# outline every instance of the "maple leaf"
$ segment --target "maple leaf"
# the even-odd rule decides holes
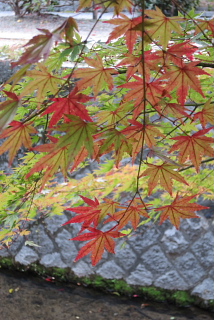
[[[60,168],[63,174],[65,178],[66,176],[67,178],[67,171],[69,164],[69,155],[68,151],[67,146],[62,147],[60,148],[56,148],[56,143],[49,143],[51,144],[46,144],[38,146],[34,148],[35,151],[46,152],[48,152],[48,154],[44,155],[35,165],[28,173],[25,178],[29,178],[33,173],[40,172],[45,169],[45,171],[44,175],[41,180],[42,181],[40,191],[48,181],[49,179],[53,177],[54,174],[58,172]]]
[[[38,67],[40,69],[36,69],[31,71],[27,71],[26,75],[32,79],[30,82],[29,80],[27,85],[22,92],[22,96],[26,95],[27,94],[32,94],[36,89],[37,93],[37,101],[40,103],[38,104],[42,103],[45,98],[47,98],[47,93],[51,91],[51,94],[55,94],[59,89],[59,85],[63,85],[62,84],[65,80],[55,76],[48,72],[48,70],[46,66],[40,63],[39,62]]]
[[[185,181],[185,180],[178,172],[173,170],[177,167],[170,164],[164,163],[161,165],[147,164],[149,168],[144,171],[140,176],[141,177],[145,176],[149,176],[148,185],[148,193],[150,196],[153,190],[158,184],[159,183],[171,196],[172,194],[172,179],[176,180],[187,185],[189,184]]]
[[[183,124],[182,118],[185,117],[190,118],[190,117],[187,112],[190,111],[187,108],[179,104],[175,103],[168,103],[164,106],[163,106],[161,111],[162,115],[167,116],[171,115],[177,119],[175,120],[180,120]]]
[[[75,158],[83,146],[85,146],[88,152],[90,157],[92,157],[94,151],[93,134],[95,134],[96,128],[95,123],[88,123],[83,120],[77,116],[70,115],[66,115],[66,117],[71,121],[68,123],[64,124],[61,126],[57,128],[57,130],[62,131],[66,131],[66,134],[64,136],[60,137],[58,142],[56,146],[56,148],[62,148],[68,146],[69,154],[69,156],[71,160]]]
[[[204,98],[204,94],[201,88],[200,82],[197,77],[199,75],[211,75],[200,68],[196,66],[199,62],[193,62],[187,63],[181,62],[180,66],[171,66],[169,71],[167,71],[164,75],[159,78],[159,81],[165,80],[166,78],[167,82],[167,90],[169,91],[173,90],[177,87],[177,91],[178,101],[183,105],[184,105],[186,98],[187,95],[190,88],[193,89],[199,93]]]
[[[41,34],[33,37],[24,47],[28,47],[26,50],[17,62],[14,62],[11,64],[13,68],[14,67],[20,65],[27,64],[31,64],[36,62],[43,58],[44,60],[47,59],[53,44],[56,41],[60,41],[61,39],[59,33],[52,33],[48,30],[44,29],[37,29],[40,31],[45,34]]]
[[[158,7],[156,7],[156,11],[154,10],[145,10],[145,14],[152,18],[151,22],[153,23],[148,27],[149,35],[154,39],[159,38],[160,43],[163,47],[163,49],[166,49],[169,42],[172,36],[172,32],[175,31],[179,34],[183,33],[181,27],[178,23],[178,21],[183,21],[183,18],[179,17],[166,17]]]
[[[156,138],[161,137],[165,137],[157,128],[157,126],[149,123],[144,126],[144,125],[139,122],[135,120],[129,120],[129,122],[133,125],[131,126],[126,128],[121,131],[123,133],[127,136],[128,140],[129,139],[133,138],[132,143],[133,147],[132,152],[132,162],[133,164],[139,152],[140,152],[144,144],[144,140],[150,149],[151,148],[157,144]]]
[[[20,99],[15,93],[7,91],[3,91],[9,98],[9,99],[5,101],[0,103],[0,132],[12,121],[15,115],[20,104]]]
[[[85,207],[81,206],[79,207],[69,208],[65,209],[76,213],[77,215],[65,223],[64,222],[63,226],[68,224],[75,223],[83,223],[83,225],[81,231],[89,227],[93,222],[94,227],[97,227],[99,223],[103,218],[103,213],[102,213],[100,208],[99,207],[99,202],[96,197],[94,201],[86,197],[82,196],[80,196],[83,200],[83,201],[89,205],[90,206]]]
[[[197,34],[205,30],[207,30],[211,31],[213,37],[214,35],[214,17],[213,19],[207,20],[201,19],[197,19],[196,21],[197,25],[196,27],[195,34]]]
[[[92,240],[85,245],[81,248],[76,258],[75,257],[75,261],[77,261],[90,253],[91,253],[91,257],[92,265],[96,265],[100,260],[101,259],[105,249],[109,252],[111,253],[115,253],[114,248],[115,250],[115,243],[113,239],[111,238],[118,238],[124,236],[123,234],[117,231],[112,231],[112,229],[108,231],[104,232],[100,230],[93,228],[87,228],[90,232],[83,234],[77,236],[69,240],[72,240],[85,241]]]
[[[114,128],[110,128],[112,129],[106,130],[102,135],[101,133],[101,137],[104,137],[104,138],[101,143],[100,149],[98,155],[102,155],[102,154],[110,152],[114,146],[116,162],[115,164],[118,169],[119,162],[122,160],[123,155],[125,152],[129,154],[131,153],[132,146],[131,145],[131,140],[129,141],[124,134],[120,131]],[[100,137],[100,134],[94,136],[96,138]]]
[[[83,201],[89,205],[90,206],[84,207],[82,206],[78,207],[70,208],[65,209],[74,212],[78,215],[74,217],[65,223],[64,222],[63,226],[68,224],[75,223],[83,223],[81,231],[87,228],[92,224],[96,227],[97,227],[100,222],[105,218],[107,214],[114,214],[117,207],[119,207],[119,204],[110,199],[105,198],[103,203],[99,203],[99,202],[96,197],[94,201],[86,197],[82,196],[80,196],[83,200]]]
[[[88,65],[92,67],[93,68],[80,68],[74,71],[74,72],[71,77],[77,78],[81,78],[83,79],[79,80],[77,85],[79,90],[85,89],[86,88],[93,85],[93,89],[96,97],[100,91],[107,86],[109,90],[112,90],[114,86],[113,83],[113,79],[111,73],[116,74],[118,74],[116,70],[112,68],[104,68],[103,64],[102,59],[99,55],[96,54],[96,58],[92,59],[85,57],[85,60]]]
[[[182,67],[182,63],[183,59],[185,56],[190,60],[192,61],[194,59],[193,54],[199,49],[189,41],[187,41],[180,43],[171,45],[168,49],[165,54],[165,61],[169,60],[173,62],[174,64]]]
[[[209,128],[207,129],[202,129],[195,133],[191,136],[188,135],[171,138],[173,140],[177,140],[177,141],[171,148],[169,152],[171,153],[172,151],[179,150],[179,155],[178,159],[181,163],[185,163],[186,159],[190,159],[195,167],[197,172],[199,172],[199,167],[201,163],[202,156],[207,155],[212,157],[213,155],[213,150],[210,144],[214,142],[214,138],[207,137],[204,135],[212,129],[213,128]]]
[[[202,111],[195,113],[194,118],[194,120],[199,119],[203,128],[205,128],[206,124],[213,124],[214,126],[214,105],[211,101],[211,97],[204,105]]]
[[[124,209],[118,211],[109,218],[106,222],[113,221],[117,221],[119,222],[118,227],[118,229],[122,229],[125,226],[130,222],[131,222],[134,229],[136,229],[139,223],[141,215],[142,216],[149,218],[149,214],[148,216],[146,205],[140,200],[141,199],[135,198],[128,207],[123,206],[119,206],[120,209]]]
[[[23,144],[29,151],[32,147],[32,142],[30,136],[30,134],[36,134],[37,132],[35,128],[34,128],[29,124],[22,124],[21,122],[17,121],[12,121],[10,124],[10,128],[4,130],[0,136],[0,140],[1,139],[8,137],[8,138],[0,147],[0,154],[5,153],[3,152],[9,151],[9,163],[11,164],[16,154]]]
[[[88,113],[87,109],[86,108],[82,103],[84,103],[92,99],[92,98],[79,92],[77,87],[75,87],[69,94],[67,97],[63,98],[55,98],[51,100],[55,102],[47,108],[43,115],[48,114],[53,112],[54,113],[50,121],[49,126],[49,127],[53,127],[58,121],[62,119],[62,115],[68,114],[73,115],[79,116],[81,119],[92,122],[92,120]]]
[[[185,197],[179,197],[177,193],[175,200],[170,204],[172,205],[168,205],[154,209],[157,211],[164,211],[161,213],[160,220],[160,224],[161,224],[168,218],[169,218],[171,222],[176,228],[177,229],[179,229],[180,223],[180,219],[197,218],[201,218],[195,214],[195,211],[198,211],[203,209],[207,209],[210,207],[205,207],[196,203],[188,203],[198,195],[194,195]]]
[[[117,67],[121,66],[126,65],[127,67],[126,79],[128,80],[137,72],[142,75],[143,75],[143,64],[142,55],[135,56],[135,55],[129,53],[127,54],[126,54],[124,59],[118,64],[117,63]],[[146,81],[149,82],[151,77],[151,70],[156,70],[158,71],[160,69],[157,64],[157,63],[160,59],[159,55],[151,50],[144,52],[144,64]]]
[[[161,99],[165,96],[170,96],[163,86],[163,82],[157,80],[149,82],[146,82],[146,88],[145,92],[146,94],[144,97],[144,82],[142,78],[137,76],[133,75],[133,77],[136,81],[129,82],[119,86],[117,87],[122,88],[126,88],[130,89],[124,96],[124,101],[134,101],[134,106],[135,106],[133,115],[133,119],[136,119],[139,115],[144,109],[145,104],[144,102],[146,101],[150,103],[153,107],[157,107]]]
[[[122,36],[124,36],[126,41],[126,44],[131,54],[132,52],[135,44],[138,37],[142,35],[142,32],[139,30],[133,30],[133,28],[142,22],[142,17],[136,17],[131,19],[129,18],[125,15],[121,13],[120,14],[120,18],[117,18],[106,21],[104,21],[104,23],[108,23],[116,25],[119,27],[115,27],[113,31],[111,32],[109,37],[107,41],[107,43],[109,43],[113,40],[118,38]]]

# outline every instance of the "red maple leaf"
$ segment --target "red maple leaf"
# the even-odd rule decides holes
[[[47,108],[47,110],[42,115],[46,114],[53,113],[52,117],[50,121],[49,126],[52,127],[60,120],[62,119],[62,116],[67,114],[79,116],[81,119],[92,122],[92,120],[88,113],[87,109],[86,108],[82,103],[84,103],[92,99],[90,97],[79,92],[77,87],[75,87],[69,94],[66,98],[56,98],[51,101],[56,101],[51,105]]]
[[[105,249],[111,253],[115,253],[114,248],[115,250],[115,243],[113,239],[111,238],[118,238],[125,235],[117,231],[112,231],[112,229],[108,231],[104,232],[100,230],[93,228],[87,228],[90,232],[82,234],[78,236],[71,239],[70,240],[86,241],[91,240],[85,245],[81,248],[76,258],[75,257],[75,261],[77,261],[90,253],[91,253],[91,257],[92,265],[96,265],[100,260],[101,259]]]
[[[177,141],[172,147],[169,152],[171,152],[175,150],[179,150],[179,156],[178,161],[179,159],[180,163],[185,163],[185,161],[189,158],[192,162],[195,167],[197,172],[199,171],[199,167],[201,163],[202,156],[207,155],[212,157],[214,152],[212,146],[211,148],[210,144],[214,143],[214,138],[208,137],[204,135],[212,129],[213,128],[209,128],[207,129],[202,129],[195,133],[191,136],[188,135],[171,138],[173,140],[177,140]]]
[[[169,92],[175,90],[175,88],[177,88],[177,92],[178,100],[182,105],[184,105],[188,93],[191,87],[192,90],[193,89],[199,93],[204,97],[204,94],[201,88],[200,80],[196,77],[199,75],[209,75],[210,77],[210,74],[206,72],[199,67],[195,66],[199,63],[195,62],[185,63],[182,61],[179,66],[170,66],[170,70],[165,73],[164,75],[159,78],[159,81],[165,80],[167,81],[166,85]]]
[[[126,44],[131,54],[132,52],[135,44],[138,37],[142,35],[142,32],[139,30],[133,30],[134,26],[135,27],[142,22],[142,16],[130,19],[125,15],[121,13],[120,14],[121,18],[117,18],[106,21],[104,21],[104,23],[108,23],[116,25],[118,25],[110,34],[109,39],[108,37],[107,43],[112,42],[110,41],[118,38],[122,36],[125,36]]]

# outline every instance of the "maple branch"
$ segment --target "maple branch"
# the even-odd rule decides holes
[[[201,165],[203,163],[211,162],[214,161],[214,157],[201,161]],[[190,168],[194,167],[194,165],[190,165],[190,166],[183,168],[177,171],[180,171],[178,172],[184,171]]]
[[[197,64],[197,66],[206,67],[214,68],[214,63],[210,63],[206,62],[208,63],[205,62],[201,62]]]

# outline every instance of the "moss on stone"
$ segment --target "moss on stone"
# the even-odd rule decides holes
[[[176,291],[178,292],[173,293],[171,297],[172,299],[173,300],[174,300],[176,304],[182,306],[186,306],[194,303],[194,299],[188,292],[184,291]]]

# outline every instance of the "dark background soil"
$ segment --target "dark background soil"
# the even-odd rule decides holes
[[[130,297],[130,298],[114,295],[109,295],[97,290],[96,291],[86,287],[70,284],[49,282],[50,278],[39,278],[29,274],[14,271],[0,270],[0,320],[72,320],[76,319],[85,320],[110,320],[114,319],[119,320],[188,320],[192,319],[197,320],[213,320],[214,314],[192,307],[180,308],[164,303],[156,303],[139,298]]]

